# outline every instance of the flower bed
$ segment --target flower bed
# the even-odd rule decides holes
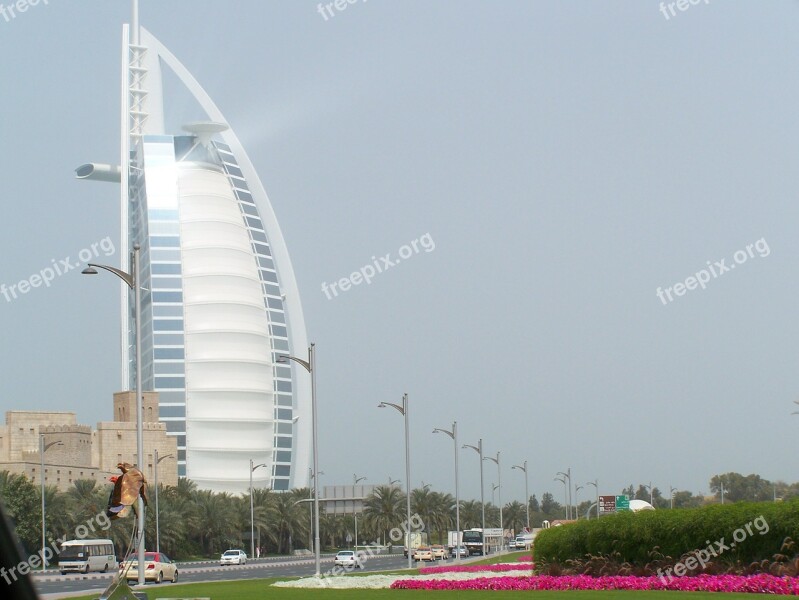
[[[470,573],[481,572],[496,572],[517,571],[524,570],[524,566],[517,563],[507,564],[509,563],[498,563],[500,564],[480,565],[456,565],[433,567],[424,567],[419,569],[419,573],[423,575],[438,573],[443,573],[466,572]],[[532,564],[530,564],[530,569],[532,569]]]
[[[656,577],[614,576],[601,577],[579,576],[521,576],[488,577],[465,580],[448,580],[444,579],[426,580],[397,580],[391,585],[391,589],[462,590],[648,590],[760,593],[780,595],[799,595],[799,577],[779,577],[763,574],[751,576],[725,575],[701,575],[693,577],[673,578],[669,580]]]

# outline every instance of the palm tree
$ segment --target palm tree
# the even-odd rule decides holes
[[[374,534],[382,536],[385,544],[385,537],[390,529],[400,523],[405,516],[405,496],[400,489],[393,486],[377,486],[367,498],[364,503],[364,523],[367,527],[371,527]]]
[[[504,522],[503,527],[506,529],[511,529],[515,532],[523,531],[522,530],[526,523],[526,510],[524,505],[517,501],[506,504],[503,508],[503,516]]]
[[[194,496],[198,514],[198,518],[202,526],[196,530],[199,541],[206,556],[219,552],[228,547],[242,545],[241,526],[232,509],[233,497],[226,493],[216,493],[206,490],[199,490]]]
[[[292,492],[275,493],[275,499],[268,512],[268,518],[272,526],[269,530],[268,535],[277,546],[278,554],[287,551],[292,552],[295,538],[301,538],[307,535],[305,511],[297,501],[302,499]]]
[[[436,503],[435,492],[431,492],[428,485],[413,490],[411,496],[411,509],[412,513],[417,514],[422,518],[423,526],[429,537],[432,529],[432,514],[435,509]]]
[[[463,530],[482,527],[482,510],[481,503],[475,500],[461,501],[460,515],[461,529]]]

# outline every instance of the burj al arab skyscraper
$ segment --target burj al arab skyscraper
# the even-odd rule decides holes
[[[311,437],[311,382],[307,374],[277,360],[281,354],[305,354],[308,344],[298,289],[287,248],[268,197],[247,154],[220,111],[192,75],[164,45],[138,23],[138,8],[135,0],[132,23],[122,28],[121,167],[93,164],[80,166],[77,177],[121,183],[121,247],[130,248],[139,243],[142,298],[142,365],[135,365],[135,332],[132,294],[125,288],[121,296],[123,388],[133,390],[136,371],[140,367],[144,390],[159,392],[159,418],[177,440],[179,475],[190,478],[202,489],[235,493],[247,492],[252,475],[253,486],[284,490],[308,484]],[[162,70],[169,68],[207,114],[207,120],[183,124],[178,131],[165,131]]]

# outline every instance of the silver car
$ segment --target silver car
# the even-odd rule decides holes
[[[351,567],[358,568],[363,568],[362,557],[354,551],[347,550],[343,551],[339,551],[335,557],[334,562],[335,566]]]
[[[220,565],[224,566],[227,565],[241,565],[246,564],[247,556],[244,551],[236,549],[232,549],[224,552],[221,556],[220,561]]]

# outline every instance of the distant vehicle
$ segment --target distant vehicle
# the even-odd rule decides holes
[[[145,581],[154,581],[157,585],[166,579],[170,580],[176,584],[178,580],[178,571],[177,567],[164,553],[158,552],[145,552]],[[122,576],[129,580],[138,580],[138,561],[134,559],[125,562],[120,565],[120,571]]]
[[[62,542],[58,562],[60,573],[63,575],[69,572],[89,573],[91,571],[105,572],[116,566],[117,561],[112,540],[108,539],[97,539],[93,540],[71,540]]]
[[[447,549],[442,545],[434,545],[430,547],[433,554],[435,560],[439,559],[446,560],[448,553]]]
[[[454,547],[450,550],[450,555],[454,558],[458,556],[465,557],[469,556],[469,552],[465,546],[461,545]]]
[[[455,546],[462,545],[462,532],[458,531],[448,531],[447,536],[447,545],[450,550],[451,551]]]
[[[413,560],[418,561],[435,561],[435,557],[431,548],[427,546],[423,546],[415,549],[412,555]]]
[[[532,533],[525,533],[518,535],[515,539],[514,544],[516,549],[521,550],[528,550],[531,548],[535,535],[536,534]]]
[[[344,551],[339,551],[334,558],[334,565],[337,566],[363,568],[362,559],[356,552],[349,550]]]
[[[470,556],[473,555],[478,554],[482,555],[484,553],[483,538],[483,534],[482,529],[473,529],[464,531],[462,536],[463,544],[466,548]]]
[[[404,556],[407,558],[409,549],[412,551],[421,546],[426,546],[428,542],[427,532],[406,532],[405,537],[405,543],[403,551]]]
[[[241,565],[246,564],[247,556],[245,552],[239,549],[232,549],[224,552],[220,558],[220,565],[224,566],[227,565]]]

